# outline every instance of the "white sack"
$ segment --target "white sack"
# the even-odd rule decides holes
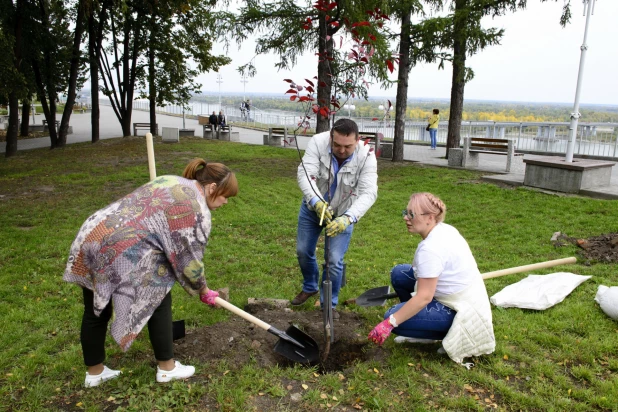
[[[618,286],[610,287],[599,285],[597,293],[595,297],[595,301],[600,304],[600,306],[604,313],[614,320],[618,320]]]
[[[578,275],[566,272],[559,272],[545,275],[530,275],[526,278],[514,284],[508,286],[490,298],[490,302],[496,306],[505,307],[503,308],[514,307],[538,310],[544,310],[562,301],[568,295],[579,285],[591,277]]]

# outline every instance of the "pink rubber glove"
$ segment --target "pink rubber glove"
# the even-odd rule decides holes
[[[389,336],[394,328],[390,323],[388,318],[377,325],[368,335],[368,339],[381,346]]]
[[[200,299],[202,302],[214,307],[216,306],[215,299],[215,298],[219,296],[219,293],[215,291],[211,290],[209,290],[206,294],[200,295]]]

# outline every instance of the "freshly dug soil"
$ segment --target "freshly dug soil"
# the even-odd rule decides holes
[[[570,237],[565,234],[560,234],[554,243],[557,246],[562,246],[566,243],[572,243],[580,248],[580,255],[590,262],[615,263],[618,263],[618,233],[609,233],[585,239]]]
[[[318,368],[323,371],[342,371],[357,360],[376,359],[384,358],[383,349],[367,341],[368,330],[362,319],[355,313],[339,309],[340,319],[334,321],[334,342],[330,344],[328,357],[323,358],[325,345],[322,311],[317,309],[308,311],[295,311],[289,308],[276,308],[268,305],[253,304],[245,306],[244,310],[280,330],[285,331],[290,325],[294,325],[313,338],[319,346],[321,358]],[[185,338],[175,341],[175,353],[181,358],[191,358],[206,362],[225,359],[232,365],[243,365],[254,359],[261,367],[282,366],[292,365],[291,361],[273,350],[278,338],[234,314],[228,321],[205,327],[187,331]]]

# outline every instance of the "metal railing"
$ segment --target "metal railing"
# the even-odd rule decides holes
[[[463,121],[461,128],[462,145],[464,137],[489,137],[511,139],[515,140],[516,150],[538,153],[557,154],[566,154],[569,136],[569,122],[523,122]],[[237,107],[206,103],[191,102],[183,109],[186,116],[207,116],[214,111],[218,114],[220,110],[226,115],[228,122],[241,122],[245,125],[257,127],[282,126],[292,127],[297,126],[301,119],[301,115],[297,113],[268,111],[253,107],[247,112]],[[574,154],[608,158],[618,158],[618,123],[587,123],[579,122],[578,127]],[[381,132],[386,139],[394,138],[394,117],[375,121],[369,118],[351,117],[357,123],[360,131]],[[429,142],[429,132],[425,131],[427,120],[406,120],[404,132],[404,142]],[[437,137],[438,144],[446,144],[448,125],[448,121],[439,122]],[[181,105],[167,105],[157,109],[158,112],[179,115],[184,113]],[[137,110],[149,110],[149,101],[136,100],[133,108]],[[315,116],[308,120],[309,128],[315,128]]]

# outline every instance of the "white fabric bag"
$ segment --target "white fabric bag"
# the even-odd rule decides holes
[[[490,302],[496,306],[506,308],[511,307],[515,307],[527,309],[542,310],[549,308],[560,302],[578,286],[591,277],[578,275],[566,272],[560,272],[544,275],[530,275],[526,278],[505,288],[491,297]]]
[[[614,320],[618,320],[618,287],[608,287],[603,285],[599,285],[597,293],[595,297],[595,301],[599,304],[604,313]]]

